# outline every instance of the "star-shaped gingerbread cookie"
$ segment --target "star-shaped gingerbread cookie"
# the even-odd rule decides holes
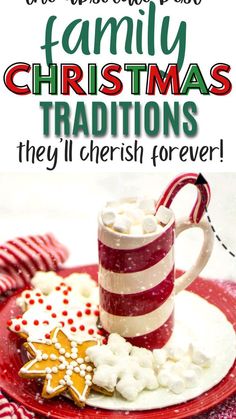
[[[45,379],[41,397],[47,398],[51,398],[58,395],[63,392],[68,392],[79,407],[83,407],[91,389],[92,385],[93,369],[94,367],[89,358],[86,354],[86,350],[90,347],[98,344],[97,340],[92,340],[83,341],[79,343],[69,339],[67,335],[59,328],[55,328],[50,334],[50,339],[31,341],[24,344],[27,351],[33,359],[26,363],[19,372],[19,375],[24,378],[33,378],[40,377]]]

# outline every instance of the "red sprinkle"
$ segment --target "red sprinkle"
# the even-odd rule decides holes
[[[49,325],[49,321],[46,320],[42,322],[44,323],[42,324]]]
[[[40,298],[39,300],[38,298],[38,303],[43,304],[43,302],[44,302],[42,298]]]
[[[95,316],[99,316],[99,310],[95,310],[94,313]]]
[[[51,310],[52,308],[52,306],[51,305],[47,305],[46,308],[47,310]]]
[[[64,299],[63,302],[64,304],[68,304],[69,302],[69,300],[68,299]]]
[[[22,324],[25,325],[27,325],[27,320],[22,320]]]
[[[31,297],[31,296],[28,292],[26,295],[25,293],[25,298],[27,298],[27,299]]]
[[[45,338],[48,339],[50,339],[50,334],[45,334]]]
[[[63,316],[67,316],[68,314],[68,312],[67,311],[63,311],[62,314]]]
[[[73,324],[74,323],[73,319],[68,319],[68,324]]]
[[[72,327],[70,328],[71,332],[76,332],[76,327]]]
[[[63,295],[67,296],[68,295],[68,291],[66,289],[64,292],[63,290]]]
[[[20,315],[15,318],[17,319],[21,319],[23,317]]]
[[[62,283],[61,281],[60,286],[66,286],[66,285],[63,281]]]
[[[12,324],[12,320],[8,320],[7,323],[8,326],[11,326]]]
[[[56,318],[57,317],[56,313],[52,313],[51,316],[52,318]]]
[[[41,295],[41,293],[36,293],[36,296],[40,297]]]
[[[90,315],[91,314],[91,310],[90,309],[86,309],[85,312],[86,315]]]
[[[79,329],[82,331],[86,330],[85,329],[85,326],[84,325],[80,325]]]
[[[78,311],[77,314],[78,317],[82,317],[82,312],[80,311]]]
[[[88,307],[91,307],[91,303],[86,303],[87,308]]]
[[[39,325],[39,321],[37,320],[35,320],[34,323],[34,325],[37,325],[35,326]]]
[[[68,291],[72,291],[72,289],[69,285],[68,290]]]
[[[92,335],[94,334],[94,330],[93,329],[89,329],[88,332],[91,336]]]
[[[62,326],[63,328],[65,325],[64,321],[60,321],[60,323]]]
[[[56,291],[60,291],[61,289],[58,285],[55,289]]]
[[[105,337],[102,341],[103,344],[107,344],[107,339]]]
[[[16,332],[19,332],[21,328],[20,329],[20,325],[16,325],[14,328]]]
[[[33,305],[35,302],[32,298],[30,301],[29,299],[29,304]]]

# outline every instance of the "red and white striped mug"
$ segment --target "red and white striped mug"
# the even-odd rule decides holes
[[[213,232],[208,222],[201,219],[205,207],[209,203],[210,193],[209,186],[195,183],[198,188],[198,198],[190,217],[175,222],[174,212],[168,223],[160,232],[136,236],[122,234],[114,231],[103,224],[100,214],[99,219],[98,239],[99,249],[99,275],[100,297],[100,319],[102,327],[109,333],[115,332],[124,337],[134,345],[151,349],[163,347],[172,334],[174,322],[174,295],[184,289],[195,279],[207,263],[213,247]],[[175,239],[182,231],[194,227],[199,227],[204,233],[203,244],[196,262],[191,269],[176,280],[175,275],[174,246]],[[165,193],[174,186],[174,191],[178,190],[187,183],[193,183],[198,179],[196,174],[186,174],[177,178],[169,186],[157,204],[157,207],[166,203],[164,198],[171,195]],[[172,199],[176,194],[171,192]],[[166,207],[171,203],[170,199]]]

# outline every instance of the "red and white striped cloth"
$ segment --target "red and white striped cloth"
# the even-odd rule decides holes
[[[21,288],[28,284],[30,280],[37,271],[42,271],[57,270],[62,263],[64,263],[68,256],[68,252],[65,246],[60,243],[54,236],[52,233],[42,235],[37,235],[17,238],[13,240],[9,240],[4,244],[0,246],[0,294],[13,289]]]
[[[14,402],[10,402],[5,398],[1,392],[0,393],[0,418],[3,419],[28,419],[35,418],[35,414],[30,412],[22,406],[20,406]]]

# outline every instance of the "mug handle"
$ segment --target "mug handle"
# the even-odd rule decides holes
[[[198,223],[194,223],[189,220],[189,218],[182,218],[176,222],[176,238],[181,233],[186,230],[192,228],[198,228],[202,229],[204,236],[202,247],[196,261],[191,268],[182,275],[175,280],[175,293],[178,293],[183,290],[192,283],[203,269],[208,261],[211,255],[213,248],[214,238],[214,234],[210,225],[207,220],[202,220]]]

